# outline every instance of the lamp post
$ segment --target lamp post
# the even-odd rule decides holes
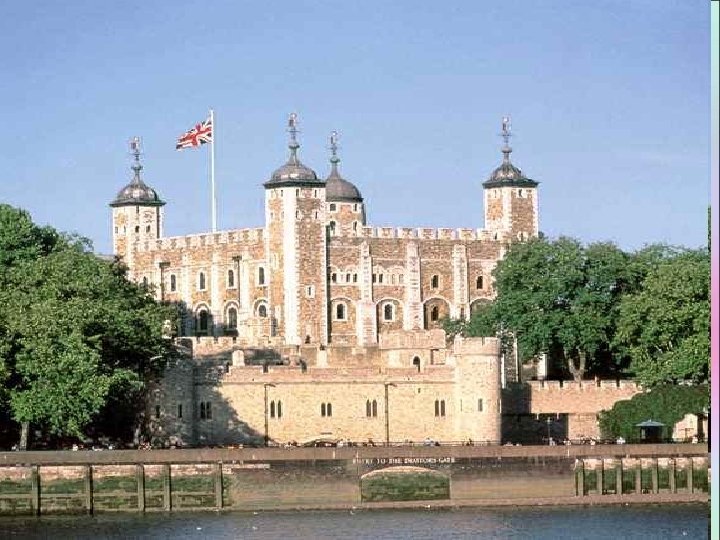
[[[547,429],[547,437],[548,445],[552,444],[551,443],[550,434],[550,430],[552,422],[552,419],[549,417],[547,417],[545,421],[546,421]]]
[[[266,448],[268,446],[269,438],[269,427],[268,404],[268,388],[277,386],[271,383],[264,383],[263,388],[264,386],[264,444]]]
[[[388,388],[398,386],[394,383],[387,383],[387,381],[384,385],[385,411],[385,432],[386,446],[389,446],[390,440],[390,435],[389,412],[389,393]]]

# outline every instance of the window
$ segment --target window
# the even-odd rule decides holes
[[[345,279],[346,283],[350,283],[351,279],[351,274],[349,273],[347,273],[345,277]]]
[[[264,267],[260,266],[262,267],[258,267],[257,276],[257,282],[259,286],[265,285],[265,271]]]
[[[476,289],[483,289],[484,285],[484,280],[483,276],[478,276],[476,279]]]
[[[336,320],[343,321],[347,319],[347,312],[346,305],[343,303],[338,303],[336,306],[335,316]]]
[[[380,273],[379,275],[378,273],[378,283],[382,284],[383,282],[383,278],[384,274]]]
[[[372,403],[369,399],[367,400],[366,401],[366,417],[377,417],[377,400],[372,400]]]
[[[298,210],[296,210],[296,219],[301,219],[302,217],[302,215],[300,211]]]
[[[479,398],[478,401],[478,412],[483,412],[483,402],[482,398]]]
[[[135,226],[135,233],[139,233],[140,231],[140,226]]]
[[[143,285],[144,287],[148,287],[149,284],[148,279],[145,275],[142,280],[143,281]]]
[[[330,203],[329,208],[330,211],[332,212],[336,211],[337,208],[335,203]]]
[[[116,226],[115,228],[114,226],[114,233],[117,234],[118,234],[119,230],[120,229]]]
[[[171,292],[175,292],[177,289],[177,280],[175,275],[173,274],[171,275],[170,276],[170,290]]]
[[[357,233],[358,229],[358,224],[357,222],[353,222],[352,228],[353,230],[353,232]]]
[[[415,367],[416,367],[418,372],[420,372],[421,366],[421,361],[419,357],[417,356],[415,356],[412,362]]]
[[[377,282],[377,274],[373,273],[372,276],[372,282],[375,283]]]
[[[433,275],[431,278],[431,288],[436,289],[439,287],[439,276],[437,275]]]
[[[235,277],[234,270],[230,269],[229,268],[227,275],[227,288],[231,288],[235,287]]]
[[[209,315],[207,310],[203,309],[198,312],[198,332],[207,332],[209,324]]]
[[[336,232],[336,222],[334,221],[330,221],[329,226],[329,232],[331,236],[334,236]]]
[[[227,312],[227,324],[228,328],[233,329],[237,328],[237,309],[234,307],[230,307]]]
[[[146,228],[146,233],[149,233],[150,231],[150,225],[147,225]]]
[[[156,418],[160,418],[161,414],[161,409],[160,405],[156,405],[155,408],[155,416]]]
[[[206,277],[204,272],[200,272],[198,278],[198,290],[205,290],[206,288]]]
[[[306,289],[306,297],[311,298],[315,297],[314,296],[314,286],[307,286]]]
[[[270,404],[270,418],[275,418],[275,403],[273,400]]]
[[[177,417],[178,419],[182,419],[183,417],[183,408],[182,404],[178,404],[177,407]]]
[[[199,411],[200,415],[200,419],[208,420],[212,420],[212,413],[211,402],[207,401],[208,402],[201,402]]]
[[[331,281],[332,283],[336,283],[337,281],[337,273],[332,273],[331,276]]]
[[[357,275],[358,274],[353,274],[353,283],[357,283],[358,278]]]
[[[321,406],[321,416],[324,417],[331,417],[332,415],[332,404],[330,403],[322,403]]]
[[[267,306],[263,303],[262,303],[258,305],[257,310],[257,316],[262,318],[266,318],[268,316],[267,311]]]
[[[439,319],[439,310],[438,306],[432,306],[430,313],[430,320],[434,322],[438,321]]]
[[[281,401],[278,400],[277,403],[277,417],[280,418],[282,417],[282,405]]]
[[[296,197],[299,197],[300,195],[300,189],[298,189],[300,188],[296,189]]]
[[[393,321],[394,319],[394,307],[392,303],[386,303],[383,307],[383,320],[386,321]]]
[[[435,416],[438,417],[444,417],[446,414],[445,404],[445,400],[435,400]]]
[[[353,206],[353,212],[358,212],[358,205],[356,202]]]

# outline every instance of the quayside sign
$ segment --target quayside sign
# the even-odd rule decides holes
[[[440,464],[450,464],[455,463],[455,457],[400,457],[398,458],[353,458],[353,464],[374,465],[417,465]]]

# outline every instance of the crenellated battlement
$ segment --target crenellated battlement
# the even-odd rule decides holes
[[[175,237],[168,237],[140,242],[136,246],[138,252],[147,252],[171,250],[192,249],[232,244],[242,244],[263,242],[264,236],[264,228],[248,228],[246,229],[240,229],[210,233],[195,234]]]
[[[421,240],[442,240],[491,241],[505,239],[501,232],[498,237],[498,233],[483,229],[461,228],[428,228],[362,227],[357,236],[364,238],[410,239]]]

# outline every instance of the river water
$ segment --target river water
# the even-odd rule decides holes
[[[553,539],[699,539],[708,537],[709,505],[674,505],[670,506],[633,506],[525,508],[438,510],[400,510],[234,513],[191,513],[131,515],[127,514],[107,514],[96,516],[48,516],[37,518],[0,518],[0,538],[55,539],[202,539],[356,539]]]

